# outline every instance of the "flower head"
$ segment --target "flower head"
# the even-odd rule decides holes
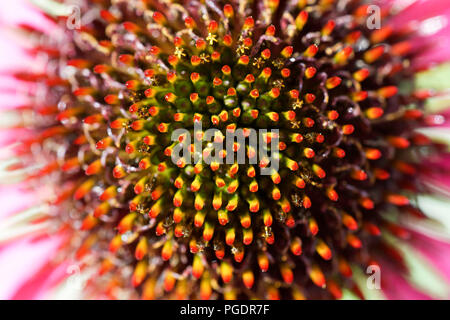
[[[419,174],[425,168],[425,158],[442,156],[444,148],[416,130],[433,122],[424,110],[425,101],[435,93],[408,86],[415,69],[410,66],[419,51],[412,39],[416,31],[387,24],[374,30],[368,22],[369,6],[362,1],[269,1],[255,2],[199,1],[173,2],[137,1],[79,1],[83,24],[77,29],[67,30],[69,19],[53,19],[59,30],[53,38],[30,26],[21,27],[35,41],[34,52],[45,57],[44,72],[16,72],[15,77],[34,86],[32,102],[19,110],[27,131],[16,150],[22,167],[41,166],[26,178],[31,185],[51,187],[46,218],[68,239],[61,250],[97,272],[88,283],[91,294],[113,297],[262,299],[341,298],[343,287],[359,293],[351,271],[386,264],[401,274],[405,269],[396,247],[381,234],[407,239],[410,232],[399,223],[406,217],[424,217],[413,199],[417,194],[431,192]],[[228,139],[238,132],[250,140],[252,132],[261,132],[258,146]],[[388,22],[392,16],[392,8],[384,5],[382,12]],[[214,148],[223,143],[231,144],[231,150]],[[174,159],[181,147],[188,151]],[[246,161],[233,158],[240,152]]]

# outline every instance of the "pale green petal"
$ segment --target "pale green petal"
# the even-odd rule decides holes
[[[342,293],[343,293],[341,300],[359,300],[359,299],[354,293],[347,289],[343,289]]]
[[[367,280],[369,275],[363,273],[363,271],[359,268],[355,267],[352,268],[353,274],[352,278],[358,286],[367,300],[386,300],[382,290],[376,289],[370,289],[367,285]],[[343,295],[342,300],[360,300],[354,293],[347,289],[343,290]]]
[[[86,284],[90,277],[94,276],[96,271],[93,268],[81,270],[77,264],[72,264],[67,267],[66,270],[67,277],[57,286],[50,291],[46,293],[46,299],[55,300],[81,300],[86,298],[85,294],[83,290]]]
[[[434,90],[439,93],[439,96],[434,97],[427,100],[425,108],[427,112],[434,113],[438,113],[449,109],[450,105],[450,63],[445,63],[426,71],[418,73],[415,80],[415,84],[418,89],[430,89]]]
[[[417,88],[422,89],[432,89],[438,91],[444,91],[450,89],[450,63],[445,63],[440,65],[426,71],[418,73],[416,76],[416,84]]]
[[[447,198],[436,196],[423,195],[418,197],[418,206],[427,216],[440,222],[447,232],[450,235],[450,216],[449,212],[450,204],[450,200]]]
[[[60,3],[56,1],[50,0],[28,0],[32,3],[37,6],[45,12],[51,15],[60,16],[66,16],[70,14],[71,12],[71,6],[67,4]]]
[[[18,239],[25,236],[36,235],[41,235],[48,234],[48,232],[52,227],[52,222],[48,221],[43,222],[34,224],[23,224],[25,225],[20,224],[16,226],[2,229],[0,229],[0,244]]]
[[[16,170],[7,170],[7,168],[15,164],[18,164],[19,162],[17,158],[12,158],[0,161],[0,185],[8,185],[15,184],[19,183],[23,181],[33,172],[37,170],[42,167],[42,164],[31,165],[25,168]]]
[[[11,111],[2,111],[0,114],[0,130],[16,127],[23,123],[23,121],[22,117],[19,112]],[[1,130],[0,133],[1,135]]]
[[[50,291],[46,293],[45,299],[54,300],[73,300],[92,299],[96,299],[96,297],[88,297],[84,289],[87,282],[98,274],[98,269],[94,266],[86,267],[81,270],[77,264],[73,264],[66,267],[67,278]],[[115,292],[116,298],[120,300],[126,300],[135,299],[135,297],[131,296],[129,290],[118,289]],[[128,277],[132,275],[124,275]]]
[[[450,128],[443,128],[437,127],[435,128],[425,128],[417,129],[416,131],[421,133],[425,135],[435,142],[441,143],[447,145],[450,151]]]

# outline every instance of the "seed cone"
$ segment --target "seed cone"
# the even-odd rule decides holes
[[[369,30],[366,24],[367,6],[360,1],[233,1],[100,1],[82,1],[81,11],[92,18],[78,30],[65,30],[62,39],[51,39],[30,28],[25,29],[43,43],[35,51],[47,54],[48,64],[45,75],[23,74],[19,77],[45,85],[45,97],[29,107],[33,114],[33,136],[25,141],[20,151],[26,163],[35,162],[36,151],[49,164],[30,179],[53,184],[57,197],[50,202],[55,221],[65,230],[73,230],[66,251],[75,250],[77,259],[100,270],[89,283],[92,293],[117,297],[217,299],[269,299],[340,298],[344,287],[361,294],[352,278],[352,268],[364,269],[384,256],[403,271],[398,253],[379,236],[384,232],[403,237],[408,233],[384,212],[395,211],[395,216],[422,215],[408,199],[407,195],[426,191],[416,176],[422,154],[434,152],[439,148],[413,130],[425,121],[421,109],[426,92],[398,93],[398,85],[409,78],[408,61],[411,55],[407,31],[397,32],[389,28]],[[245,150],[246,163],[222,164],[212,160],[211,141],[223,142],[227,132],[278,129],[280,133],[263,135],[265,142],[277,141],[280,169],[263,176],[260,169],[270,166],[270,159],[258,157],[257,151],[235,142],[233,151]],[[193,130],[196,122],[204,129],[217,128],[221,133],[202,143],[202,150],[195,149],[194,140],[203,141]],[[174,163],[171,156],[178,144],[188,145],[190,154]],[[183,136],[172,142],[172,133],[178,129],[188,129],[192,139]],[[198,152],[204,156],[198,164],[192,161]]]

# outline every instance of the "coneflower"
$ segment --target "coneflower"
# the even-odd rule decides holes
[[[351,271],[387,263],[399,273],[406,272],[401,255],[382,233],[405,239],[410,232],[399,223],[403,217],[424,217],[414,200],[417,194],[430,192],[418,174],[425,169],[423,159],[444,154],[444,148],[415,130],[433,121],[424,111],[424,103],[434,92],[414,89],[410,84],[414,73],[409,62],[419,51],[410,40],[415,30],[394,28],[387,24],[373,31],[367,21],[369,6],[362,1],[319,0],[315,1],[80,1],[81,15],[90,17],[76,30],[67,29],[68,19],[54,19],[63,34],[54,39],[27,25],[21,28],[36,44],[34,52],[47,58],[44,73],[22,72],[14,75],[21,80],[33,83],[36,90],[34,101],[19,110],[28,131],[15,151],[22,161],[20,167],[41,166],[26,179],[31,186],[52,188],[45,217],[68,238],[61,250],[67,256],[73,254],[79,263],[98,269],[87,285],[89,294],[148,299],[183,298],[198,299],[339,299],[344,287],[361,296]],[[265,133],[265,143],[276,139],[279,168],[264,176],[260,171],[272,161],[248,146],[234,142],[233,151],[245,150],[246,163],[207,161],[212,156],[209,142],[202,140],[204,132],[194,132],[194,123],[201,123],[203,129],[218,128],[214,141],[223,142],[228,132],[277,129],[279,134]],[[188,144],[189,155],[174,162],[171,156],[178,144]],[[176,129],[187,129],[194,140],[171,140]],[[382,21],[390,19],[390,11],[383,6]],[[203,156],[201,161],[191,161],[198,152]],[[193,141],[202,141],[198,151]],[[226,151],[218,155],[225,160]]]

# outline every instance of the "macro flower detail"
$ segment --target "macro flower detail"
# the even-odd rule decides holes
[[[83,268],[95,269],[86,286],[87,295],[110,298],[185,299],[340,299],[344,288],[363,297],[351,270],[387,265],[400,274],[408,272],[397,248],[382,235],[406,240],[411,232],[400,223],[403,218],[426,219],[414,198],[432,191],[419,174],[424,171],[438,173],[441,168],[427,166],[426,159],[444,156],[445,147],[416,130],[437,123],[441,118],[428,115],[423,106],[435,92],[414,88],[411,61],[420,51],[412,41],[416,31],[387,25],[373,31],[367,23],[369,5],[362,1],[317,0],[281,1],[98,1],[79,1],[83,22],[80,29],[67,28],[68,18],[50,18],[57,26],[59,37],[51,37],[26,24],[20,29],[35,43],[34,54],[45,57],[44,73],[18,72],[13,76],[34,86],[33,102],[19,110],[26,131],[15,151],[22,163],[11,170],[40,166],[26,177],[29,186],[51,188],[44,217],[65,240],[59,251],[79,261]],[[213,145],[224,143],[228,134],[240,131],[248,139],[251,132],[262,132],[264,147],[270,156],[264,156],[252,146],[233,140],[231,149],[217,151]],[[245,153],[245,162],[225,162],[231,153]],[[173,152],[183,145],[189,151],[173,162]],[[275,161],[280,164],[267,175],[261,172]],[[382,9],[383,20],[389,21],[392,12]],[[186,133],[173,140],[173,133],[182,128]],[[218,129],[207,140],[206,129]],[[200,123],[203,131],[193,130]]]

